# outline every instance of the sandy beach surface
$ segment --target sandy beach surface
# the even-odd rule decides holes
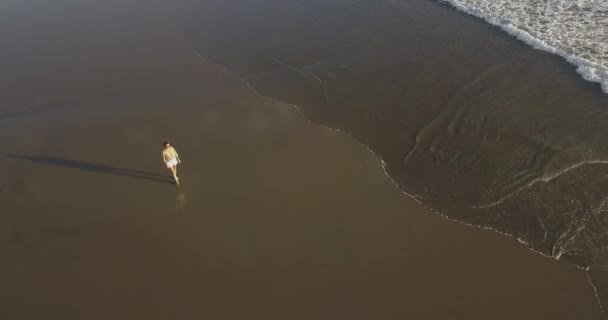
[[[538,255],[506,236],[443,219],[403,193],[386,176],[379,157],[347,135],[312,123],[291,105],[259,95],[238,75],[202,58],[176,21],[174,2],[65,0],[52,2],[8,1],[0,5],[2,43],[0,85],[0,284],[0,318],[18,320],[125,319],[227,319],[599,319],[603,317],[586,274],[574,266]],[[181,188],[173,185],[160,159],[161,142],[171,140],[181,154]]]

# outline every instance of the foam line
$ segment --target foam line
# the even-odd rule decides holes
[[[585,80],[593,82],[599,83],[605,93],[608,93],[608,61],[604,64],[593,61],[571,52],[579,51],[580,48],[564,46],[561,48],[551,42],[563,44],[562,41],[551,39],[542,39],[532,34],[536,30],[531,30],[531,33],[522,29],[523,26],[517,26],[507,18],[503,17],[492,11],[492,5],[488,5],[485,1],[449,0],[437,0],[451,5],[459,10],[482,19],[493,25],[498,27],[522,41],[537,49],[561,56],[570,63],[577,66],[577,71]],[[594,27],[608,31],[606,28],[605,21],[598,21]],[[589,53],[590,56],[599,56],[598,60],[605,60],[600,57],[607,54],[600,51],[599,53]],[[587,44],[594,41],[603,41],[600,39],[595,39],[586,39]],[[584,29],[579,32],[584,33],[588,29]],[[574,42],[578,39],[568,39]],[[544,13],[543,10],[538,13]],[[563,30],[555,30],[559,32]],[[570,23],[577,23],[573,21]]]

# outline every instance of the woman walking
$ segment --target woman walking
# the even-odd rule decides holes
[[[164,148],[162,152],[163,161],[164,161],[167,167],[172,173],[176,184],[179,184],[179,179],[177,176],[177,166],[181,161],[177,152],[169,142],[164,142],[163,144]]]

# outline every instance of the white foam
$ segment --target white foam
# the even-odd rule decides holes
[[[599,83],[604,92],[608,93],[608,1],[601,0],[446,0],[438,0],[449,4],[462,11],[485,20],[491,24],[499,27],[505,31],[535,48],[559,55],[571,63],[577,66],[577,71],[585,80]]]

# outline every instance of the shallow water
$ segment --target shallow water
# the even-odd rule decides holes
[[[440,0],[451,4],[462,11],[472,14],[500,27],[525,42],[535,47],[561,56],[578,67],[577,71],[587,80],[601,84],[605,92],[608,93],[608,3],[601,0],[585,0],[581,1],[563,0],[554,0],[550,1],[540,0]]]
[[[182,23],[179,27],[198,52],[245,77],[258,92],[296,105],[314,122],[344,131],[370,148],[385,160],[385,169],[404,192],[450,219],[511,235],[529,248],[544,255],[573,263],[590,272],[600,299],[606,301],[608,288],[603,270],[608,266],[608,210],[605,205],[608,194],[608,154],[606,128],[608,124],[608,99],[597,84],[588,83],[579,78],[572,67],[560,58],[531,48],[480,20],[433,1],[337,1],[277,2],[267,1],[222,3],[213,1],[201,4],[186,0],[176,13]]]

